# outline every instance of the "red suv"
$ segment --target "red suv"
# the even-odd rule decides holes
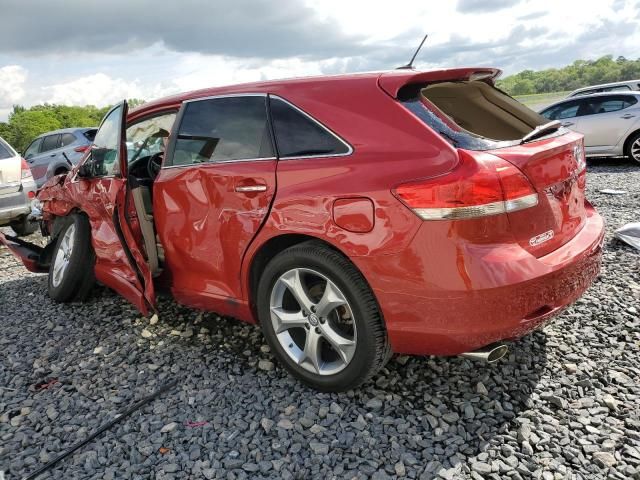
[[[408,70],[266,82],[197,91],[148,103],[127,113],[126,102],[108,112],[83,163],[68,174],[52,178],[40,192],[43,233],[52,239],[44,249],[7,236],[3,240],[33,272],[49,272],[49,295],[61,303],[83,298],[96,280],[120,293],[146,314],[155,310],[155,290],[167,289],[179,303],[260,324],[273,352],[291,374],[322,391],[356,388],[382,367],[392,353],[450,355],[470,353],[493,360],[507,349],[477,350],[530,332],[579,297],[599,273],[604,226],[601,218],[585,199],[585,157],[582,137],[534,113],[492,85],[500,70],[472,68],[422,72]]]

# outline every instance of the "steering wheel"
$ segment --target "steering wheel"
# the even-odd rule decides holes
[[[154,180],[160,171],[163,159],[164,152],[157,152],[150,157],[147,163],[147,171],[151,179]]]

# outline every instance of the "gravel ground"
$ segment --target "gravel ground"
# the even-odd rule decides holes
[[[151,393],[170,379],[178,379],[177,385],[63,461],[39,478],[284,478],[512,478],[562,479],[567,478],[640,478],[640,320],[640,253],[612,239],[612,229],[640,218],[640,167],[622,159],[589,163],[589,197],[609,223],[602,276],[581,300],[543,329],[513,344],[509,357],[490,367],[459,358],[396,358],[364,388],[343,394],[319,394],[294,381],[274,361],[257,328],[211,314],[188,310],[165,298],[160,301],[162,315],[157,323],[142,318],[125,301],[106,289],[98,289],[87,304],[55,305],[46,296],[46,276],[28,274],[5,249],[0,249],[0,468],[10,480],[26,475],[86,436],[135,401]],[[599,188],[623,188],[630,193],[617,197],[598,193]]]

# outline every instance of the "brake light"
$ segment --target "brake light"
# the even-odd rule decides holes
[[[83,153],[90,149],[90,145],[86,145],[82,146],[79,146],[74,148],[74,151],[79,153]]]
[[[423,220],[466,219],[512,212],[535,206],[539,202],[537,193],[527,178],[517,167],[506,161],[487,154],[477,159],[464,150],[459,150],[461,163],[455,170],[445,176],[403,184],[395,188],[393,194]]]
[[[21,179],[24,180],[33,180],[33,176],[31,170],[26,161],[23,157],[21,160]]]

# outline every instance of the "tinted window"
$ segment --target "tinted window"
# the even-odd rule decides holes
[[[0,159],[4,159],[13,157],[13,153],[10,150],[8,146],[4,144],[4,143],[1,139],[0,142]]]
[[[58,148],[60,135],[52,135],[44,137],[41,146],[40,151],[41,153],[49,151]]]
[[[573,101],[558,105],[547,110],[542,112],[541,115],[551,120],[559,120],[568,118],[572,118],[578,116],[578,111],[580,107],[581,101]]]
[[[296,108],[281,99],[271,97],[270,101],[271,113],[279,156],[284,157],[290,157],[345,154],[349,153],[349,147],[329,131]]]
[[[239,97],[226,97],[190,102],[186,104],[179,130],[173,158],[170,164],[177,165],[274,157],[268,124],[266,108],[266,96],[241,96]]]
[[[39,150],[41,144],[43,139],[42,138],[38,138],[31,143],[25,151],[24,154],[24,158],[29,158],[33,156],[38,154]]]
[[[73,134],[69,133],[66,133],[61,135],[61,147],[63,147],[71,144],[75,142],[76,138]]]
[[[119,148],[120,136],[122,125],[122,105],[111,111],[105,118],[96,135],[91,153],[91,160],[93,164],[93,176],[111,176],[119,173]]]
[[[91,142],[93,142],[95,138],[97,131],[97,129],[92,129],[85,132],[84,131],[84,136]]]
[[[590,114],[596,114],[613,112],[627,108],[637,103],[637,98],[630,96],[601,96],[603,97],[593,98],[589,100],[590,108]]]

